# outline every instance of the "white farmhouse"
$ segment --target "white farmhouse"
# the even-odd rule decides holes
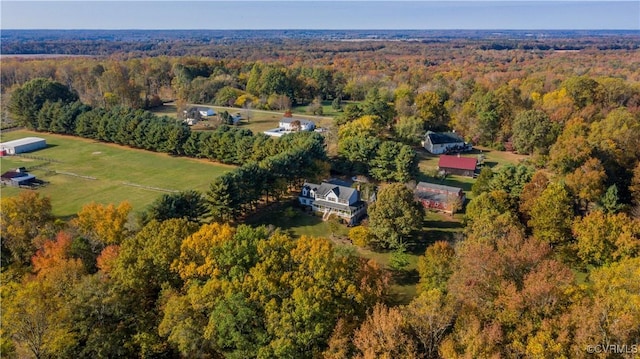
[[[327,219],[330,215],[334,214],[343,219],[349,224],[356,224],[360,219],[366,215],[366,203],[360,199],[360,195],[359,191],[353,188],[339,185],[328,182],[323,182],[322,184],[304,183],[299,198],[300,204],[311,207],[313,211],[323,214],[323,219]]]
[[[315,128],[315,123],[309,120],[298,118],[292,118],[294,117],[288,118],[286,117],[281,119],[279,123],[279,127],[284,129],[286,131],[313,131]]]
[[[280,137],[286,134],[295,132],[304,131],[314,131],[315,127],[315,123],[309,120],[298,118],[293,118],[285,117],[280,120],[278,128],[271,129],[263,132],[267,135],[274,137]]]
[[[466,142],[454,132],[441,132],[439,133],[428,131],[422,144],[426,150],[433,154],[442,154],[450,152],[459,152],[470,151],[472,148],[471,144]]]

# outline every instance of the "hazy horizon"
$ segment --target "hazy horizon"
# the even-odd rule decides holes
[[[358,30],[579,30],[640,30],[640,1],[386,1],[164,1],[1,1],[2,30]]]

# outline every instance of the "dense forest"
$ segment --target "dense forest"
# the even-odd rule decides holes
[[[2,51],[47,54],[62,41],[63,53],[86,55],[73,57],[2,57],[3,124],[21,125],[33,130],[72,135],[175,155],[197,157],[240,166],[215,180],[206,194],[190,191],[161,196],[133,222],[129,204],[88,204],[70,220],[53,218],[50,200],[31,191],[2,200],[2,326],[0,348],[3,357],[390,358],[636,358],[640,345],[640,66],[637,33],[544,37],[506,36],[363,40],[361,33],[335,40],[314,32],[307,38],[209,38],[179,34],[164,51],[156,39],[131,38],[93,43],[75,38],[42,38],[27,32],[21,52],[18,42],[4,42]],[[485,166],[472,186],[473,199],[465,206],[464,231],[454,240],[422,243],[417,296],[402,306],[391,299],[391,271],[328,238],[295,237],[275,227],[245,225],[242,220],[260,206],[296,192],[304,180],[321,179],[328,174],[367,175],[381,185],[375,205],[370,206],[368,223],[348,231],[353,244],[400,255],[422,239],[423,208],[416,205],[408,185],[418,175],[415,150],[427,130],[454,130],[477,145],[529,155],[526,161],[494,170]],[[299,105],[330,104],[339,113],[326,133],[298,133],[276,139],[224,124],[206,131],[193,131],[179,121],[146,112],[166,101],[176,101],[179,113],[191,103],[283,111]]]
[[[27,54],[78,55],[111,55],[117,53],[126,56],[169,56],[200,55],[219,58],[238,57],[242,59],[264,55],[265,51],[277,51],[281,54],[297,52],[302,49],[306,52],[325,51],[350,52],[358,48],[342,43],[365,40],[386,42],[381,46],[366,43],[364,47],[375,48],[394,46],[392,42],[405,41],[431,44],[451,44],[455,47],[468,47],[501,50],[511,49],[532,50],[580,50],[590,48],[628,50],[639,49],[638,32],[626,30],[499,30],[316,30],[110,30],[9,30],[2,31],[0,49],[3,54],[23,55]]]

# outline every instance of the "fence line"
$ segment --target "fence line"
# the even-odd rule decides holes
[[[14,156],[26,158],[31,159],[33,159],[45,161],[58,163],[62,163],[62,161],[57,160],[53,159],[35,156],[22,154],[16,154],[12,156]]]
[[[54,172],[57,174],[61,174],[66,175],[77,177],[85,179],[93,180],[97,180],[97,178],[90,176],[86,176],[73,173],[55,170]]]
[[[32,171],[36,169],[38,169],[42,167],[48,166],[50,163],[48,162],[43,163],[38,165],[28,167],[28,171]]]
[[[158,191],[163,192],[175,193],[180,192],[177,190],[165,189],[163,188],[148,186],[137,184],[132,183],[128,182],[122,182],[122,184],[129,186],[145,189]]]

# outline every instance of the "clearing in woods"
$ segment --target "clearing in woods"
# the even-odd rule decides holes
[[[126,200],[130,202],[135,212],[140,212],[160,195],[188,189],[195,189],[205,193],[213,179],[235,167],[203,160],[179,157],[90,140],[76,137],[39,133],[21,130],[3,134],[1,140],[6,141],[31,136],[46,138],[48,148],[26,154],[22,157],[16,156],[0,157],[2,172],[18,167],[24,167],[38,178],[51,183],[36,190],[43,195],[51,197],[54,215],[62,217],[71,216],[78,212],[84,205],[93,201],[106,204],[112,203],[116,204]],[[18,194],[21,189],[10,187],[2,187],[1,194],[2,198]]]

